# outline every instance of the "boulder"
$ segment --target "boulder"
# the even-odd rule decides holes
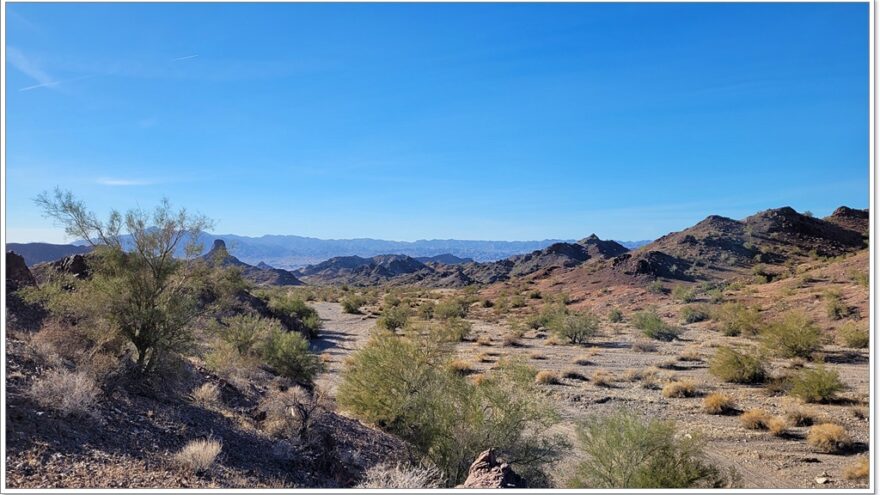
[[[480,453],[474,462],[470,467],[467,478],[463,484],[456,488],[492,489],[499,488],[526,488],[525,481],[513,471],[509,464],[501,460],[496,458],[494,449],[490,449]]]
[[[23,257],[13,251],[6,252],[6,281],[7,291],[10,292],[17,290],[22,287],[35,285],[36,283],[34,278],[27,266]]]
[[[77,278],[84,279],[90,276],[91,272],[85,257],[80,254],[75,254],[53,262],[50,264],[57,272],[70,274]]]

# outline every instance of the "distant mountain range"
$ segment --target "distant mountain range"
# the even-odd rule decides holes
[[[201,238],[206,253],[217,239],[224,239],[229,253],[245,263],[256,266],[261,262],[276,268],[294,269],[318,263],[336,257],[352,256],[367,257],[390,254],[399,254],[412,257],[424,262],[437,261],[447,264],[462,263],[473,261],[480,262],[501,260],[514,255],[529,253],[560,242],[575,242],[552,239],[533,241],[499,241],[449,240],[420,240],[412,242],[371,239],[321,239],[289,235],[270,235],[255,237],[209,234],[205,233]],[[22,255],[29,266],[40,262],[51,261],[70,254],[82,253],[86,249],[82,241],[67,245],[57,245],[41,243],[9,243],[6,248]],[[618,241],[630,250],[651,241]]]

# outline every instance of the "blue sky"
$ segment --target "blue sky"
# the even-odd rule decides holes
[[[329,238],[369,237],[402,240],[441,238],[516,240],[583,237],[594,231],[603,238],[645,239],[683,228],[712,213],[741,218],[758,210],[786,205],[825,216],[841,203],[865,209],[869,198],[868,3],[856,4],[386,4],[7,4],[7,240],[63,242],[63,233],[33,207],[34,196],[57,185],[72,190],[98,212],[154,204],[162,197],[216,219],[216,232],[247,235],[292,234]]]

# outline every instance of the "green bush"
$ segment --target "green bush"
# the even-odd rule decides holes
[[[620,309],[616,308],[612,308],[609,312],[608,318],[609,322],[614,323],[618,323],[623,321],[623,314]]]
[[[827,369],[821,364],[813,369],[806,368],[792,378],[790,383],[789,394],[806,402],[826,402],[834,398],[835,394],[839,391],[843,389],[843,385],[840,381],[838,371]]]
[[[550,328],[554,323],[554,321],[558,320],[568,314],[567,308],[562,304],[548,303],[544,304],[540,312],[536,315],[534,315],[527,320],[527,326],[533,329],[546,328]]]
[[[464,299],[458,298],[449,298],[437,303],[434,309],[433,317],[439,319],[462,318],[467,317],[469,308],[468,304]]]
[[[386,309],[391,307],[395,307],[400,305],[402,301],[399,295],[393,292],[390,292],[384,296],[384,306]]]
[[[767,373],[762,358],[752,355],[745,354],[728,347],[719,347],[709,364],[709,372],[714,376],[727,382],[736,383],[761,383],[766,379]]]
[[[663,285],[660,281],[652,281],[647,287],[648,293],[659,294],[665,294],[665,289]]]
[[[310,353],[308,341],[298,332],[288,332],[277,330],[269,334],[261,346],[260,353],[265,362],[281,375],[299,382],[309,383],[319,371],[323,368],[316,354]]]
[[[360,295],[356,294],[352,294],[340,300],[345,313],[354,314],[361,314],[361,307],[367,303],[366,298]]]
[[[561,437],[549,434],[548,429],[559,419],[534,384],[534,370],[518,361],[504,361],[477,384],[450,371],[448,364],[452,356],[448,347],[414,334],[399,337],[386,331],[374,335],[364,348],[354,354],[343,372],[337,395],[338,406],[360,419],[376,425],[403,438],[444,474],[450,487],[462,483],[475,456],[491,445],[520,473],[528,478],[537,474],[543,465],[557,459],[564,442]]]
[[[694,290],[685,286],[681,285],[675,285],[672,291],[672,298],[677,301],[685,303],[693,302],[696,298]]]
[[[527,306],[527,303],[525,299],[522,295],[514,295],[510,300],[510,304],[512,308],[522,308]]]
[[[458,317],[454,317],[437,323],[434,329],[438,338],[443,342],[460,342],[465,340],[470,336],[472,329],[471,323]]]
[[[436,305],[433,301],[425,301],[418,306],[417,313],[419,317],[424,320],[431,320],[434,316],[435,309]]]
[[[322,323],[316,310],[291,293],[286,293],[281,295],[271,296],[268,302],[268,307],[275,315],[290,318],[297,322],[297,329],[305,334],[310,338],[317,336],[318,332],[322,327]]]
[[[850,315],[850,309],[843,301],[841,291],[833,290],[829,290],[824,293],[826,304],[827,316],[833,320],[839,320],[845,318]]]
[[[644,335],[650,338],[663,341],[671,341],[677,338],[680,333],[680,330],[665,323],[655,311],[651,310],[647,310],[634,313],[631,320],[636,329],[641,330]]]
[[[822,348],[821,340],[821,330],[802,312],[789,312],[781,319],[770,323],[762,333],[764,344],[768,351],[778,356],[787,358],[798,357],[807,359]]]
[[[409,318],[409,308],[399,305],[393,306],[386,306],[381,316],[377,320],[377,325],[382,328],[392,331],[394,331],[405,326]]]
[[[753,336],[758,334],[761,328],[761,318],[757,308],[752,307],[748,307],[740,303],[725,303],[713,314],[713,318],[720,323],[721,331],[725,336],[737,336],[742,335],[749,336]]]
[[[580,424],[577,431],[578,444],[587,457],[575,467],[576,473],[569,483],[572,488],[610,489],[615,488],[719,488],[732,483],[718,468],[707,462],[702,441],[697,435],[676,435],[675,425],[671,422],[654,419],[643,418],[631,412],[622,410],[607,416],[593,416]]]
[[[695,306],[687,306],[682,308],[680,312],[680,316],[683,323],[688,324],[704,321],[710,317],[709,311],[703,305],[697,305]]]
[[[841,326],[838,331],[838,336],[842,343],[847,347],[860,349],[869,347],[870,341],[870,336],[867,328],[859,325],[858,323],[850,321]]]
[[[599,319],[591,313],[587,312],[581,312],[562,316],[551,321],[549,329],[572,344],[582,345],[588,343],[588,341],[598,333],[599,327]]]

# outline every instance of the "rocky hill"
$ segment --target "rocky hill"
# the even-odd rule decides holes
[[[202,256],[203,259],[215,265],[222,266],[233,266],[240,269],[244,278],[249,281],[257,285],[295,286],[304,284],[294,274],[286,270],[275,268],[263,263],[257,266],[250,265],[229,254],[224,241],[220,239],[217,239],[208,253]]]
[[[623,281],[627,279],[652,280],[659,278],[683,281],[722,280],[762,270],[772,277],[773,271],[784,270],[784,265],[812,257],[831,257],[866,249],[867,211],[841,207],[825,220],[800,213],[789,207],[761,211],[740,221],[713,215],[686,229],[668,234],[638,249],[615,257],[602,267],[578,268],[559,275],[561,284],[586,284],[594,280]]]
[[[7,243],[6,248],[7,251],[13,251],[22,256],[27,266],[32,266],[41,263],[57,260],[75,254],[84,254],[90,251],[91,247],[71,244],[54,244],[36,242],[32,243]]]

